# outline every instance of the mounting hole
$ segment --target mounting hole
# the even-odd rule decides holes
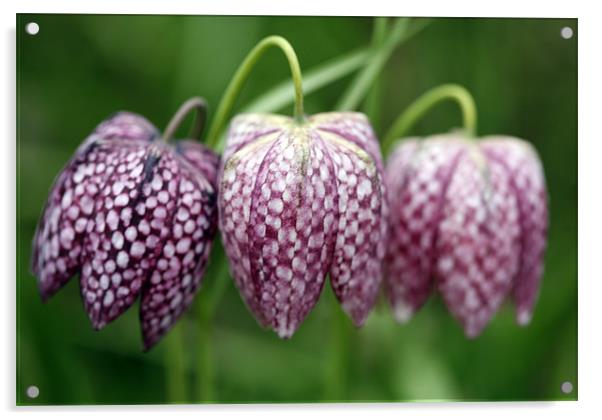
[[[39,31],[39,25],[35,22],[30,22],[26,24],[25,30],[27,34],[32,35],[36,35]]]
[[[38,397],[39,395],[39,389],[37,386],[33,385],[32,385],[27,388],[26,393],[29,398],[34,399]]]
[[[573,388],[572,382],[566,381],[561,384],[561,391],[565,394],[569,394],[572,392]]]
[[[567,26],[562,28],[560,33],[562,38],[567,39],[571,39],[573,36],[573,32],[572,28]]]

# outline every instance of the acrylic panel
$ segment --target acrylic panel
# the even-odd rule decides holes
[[[17,405],[572,400],[577,397],[577,19],[234,16],[21,15],[17,16]]]

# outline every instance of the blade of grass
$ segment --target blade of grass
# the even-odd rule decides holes
[[[404,42],[410,39],[427,25],[431,21],[427,20],[420,20],[418,23],[410,25],[410,18],[398,18],[394,23],[392,28],[382,46],[372,53],[364,69],[358,73],[351,83],[349,88],[341,98],[335,109],[341,111],[345,111],[357,109],[375,80],[396,48]]]
[[[382,93],[382,84],[380,78],[377,78],[373,83],[372,87],[369,92],[364,105],[364,111],[371,122],[374,129],[379,133],[380,123],[380,101]],[[379,17],[374,18],[374,24],[372,38],[372,48],[375,49],[380,48],[386,39],[387,25],[387,18]]]

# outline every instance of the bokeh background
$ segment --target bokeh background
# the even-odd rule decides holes
[[[212,369],[214,402],[409,401],[435,400],[549,400],[577,398],[577,23],[576,19],[436,19],[394,51],[379,80],[380,93],[375,96],[374,126],[381,136],[400,111],[422,92],[440,83],[460,82],[473,93],[479,110],[479,134],[503,133],[527,139],[537,147],[544,164],[549,188],[551,221],[545,273],[539,303],[529,328],[515,326],[512,304],[505,305],[479,339],[467,340],[438,297],[433,297],[407,326],[397,326],[384,305],[379,305],[362,330],[356,330],[333,309],[333,297],[328,285],[314,311],[291,340],[283,341],[258,326],[242,302],[230,279],[220,275],[219,247],[195,306],[202,305],[202,295],[219,281],[227,281],[225,292],[216,310],[212,330],[197,322],[199,309],[193,308],[176,328],[184,343],[178,350],[185,376],[184,395],[175,402],[195,402],[203,398],[194,370],[202,357]],[[149,353],[142,353],[136,306],[101,332],[92,331],[81,302],[76,278],[46,304],[42,304],[29,268],[32,236],[53,179],[85,136],[104,118],[120,109],[142,113],[162,129],[181,102],[193,95],[203,95],[214,110],[233,72],[249,49],[261,38],[274,33],[287,37],[296,49],[303,69],[308,70],[343,54],[370,45],[374,22],[372,18],[40,15],[17,16],[18,152],[17,404],[117,404],[174,402],[167,389],[171,377],[167,366],[174,350],[166,339]],[[238,101],[237,110],[289,76],[287,66],[278,51],[269,51],[258,64]],[[443,132],[459,125],[462,117],[454,104],[448,103],[433,109],[412,131],[417,134]],[[349,75],[306,97],[307,113],[331,110],[354,78]],[[41,26],[37,36],[26,35],[23,27],[32,20]],[[27,397],[26,389],[33,384],[41,390],[36,400]],[[213,351],[205,354],[197,343],[206,336]],[[575,32],[571,40],[561,37],[561,28],[568,26]],[[572,393],[561,393],[561,383],[571,381]]]

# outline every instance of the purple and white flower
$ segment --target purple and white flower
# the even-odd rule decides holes
[[[435,287],[440,291],[448,308],[462,324],[468,337],[478,336],[508,295],[512,294],[517,310],[517,322],[522,325],[528,324],[532,315],[543,270],[548,221],[546,188],[543,170],[537,153],[527,142],[509,137],[491,136],[474,143],[456,135],[440,135],[422,139],[408,139],[399,145],[388,160],[386,172],[391,230],[387,247],[385,285],[396,319],[404,323],[420,308]]]
[[[375,302],[379,289],[386,228],[386,203],[384,199],[383,168],[379,145],[366,116],[358,113],[326,113],[311,116],[303,124],[283,116],[252,114],[238,116],[232,122],[223,159],[218,202],[220,227],[232,274],[244,301],[261,324],[274,330],[282,338],[291,337],[316,303],[328,274],[335,294],[345,311],[358,327],[363,324]]]
[[[82,298],[93,327],[101,329],[124,312],[141,295],[140,316],[145,350],[149,349],[169,330],[184,311],[189,307],[200,284],[216,229],[216,181],[218,157],[204,146],[191,141],[180,141],[173,147],[160,140],[159,132],[143,117],[127,112],[120,112],[99,125],[83,143],[56,179],[36,231],[33,246],[32,271],[36,275],[43,300],[47,300],[73,276],[79,273]]]

